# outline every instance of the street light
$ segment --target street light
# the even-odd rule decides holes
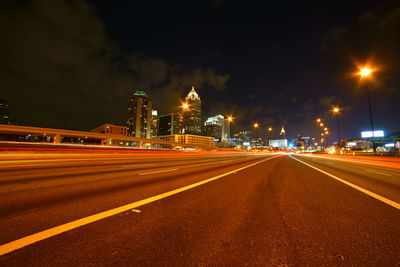
[[[233,119],[232,115],[228,115],[230,116],[227,116],[228,128],[227,138],[229,143],[230,141],[230,124],[233,120]]]
[[[318,117],[316,120],[317,123],[320,123],[321,121],[320,117],[319,119]]]
[[[361,78],[365,78],[366,80],[367,93],[369,110],[371,127],[373,139],[373,148],[375,156],[376,156],[376,146],[373,120],[372,114],[372,110],[370,96],[370,91],[369,87],[368,78],[372,71],[372,70],[367,67],[362,68],[359,73],[361,77]]]
[[[189,104],[185,103],[182,104],[182,109],[184,110],[188,110],[189,108]]]
[[[254,128],[258,128],[259,126],[259,124],[258,123],[254,123],[253,126]]]
[[[322,123],[320,123],[320,127],[323,127],[325,125]]]
[[[369,76],[370,72],[371,74],[371,69],[367,68],[369,67],[365,67],[360,71],[360,75],[363,77],[365,77]]]
[[[268,148],[269,146],[269,142],[271,138],[272,128],[273,127],[268,127],[267,132],[268,130],[267,139],[268,139],[267,142]]]
[[[341,145],[340,131],[339,122],[339,118],[340,108],[338,107],[333,107],[332,110],[331,110],[336,117],[337,124],[338,138],[338,143],[339,149],[341,148],[340,143]]]

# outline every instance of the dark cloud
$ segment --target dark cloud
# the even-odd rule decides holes
[[[358,22],[363,23],[367,23],[374,22],[376,18],[376,16],[374,12],[370,11],[364,13],[358,17]]]
[[[303,107],[304,111],[307,111],[308,112],[313,110],[314,108],[314,102],[312,98],[311,98],[307,100],[303,103]]]
[[[400,8],[398,7],[391,11],[383,17],[377,26],[379,28],[381,28],[387,26],[388,24],[398,22],[400,18]]]
[[[165,111],[178,104],[177,100],[185,95],[193,83],[203,90],[224,90],[229,78],[228,74],[218,75],[214,70],[201,68],[189,69],[168,63],[164,60],[123,53],[110,39],[106,30],[95,9],[83,1],[56,0],[52,1],[38,0],[21,2],[11,1],[2,3],[0,11],[0,32],[3,37],[0,43],[0,86],[4,88],[1,97],[10,100],[13,105],[13,113],[22,124],[62,128],[89,129],[105,122],[125,124],[128,98],[137,89],[144,89],[154,98],[155,106]]]
[[[264,105],[256,105],[252,107],[251,110],[250,116],[252,117],[256,117],[258,116],[262,117],[263,116],[259,116],[264,112]]]
[[[321,108],[328,109],[339,104],[339,98],[336,96],[324,96],[319,99],[319,105]]]
[[[256,99],[257,95],[255,94],[251,94],[247,97],[250,99]]]
[[[190,86],[194,85],[199,94],[207,89],[219,91],[223,91],[229,78],[229,74],[218,75],[211,69],[196,68],[188,70],[179,65],[171,65],[164,60],[135,55],[127,56],[128,68],[134,73],[135,81],[135,86],[149,91],[151,96],[154,100],[157,108],[163,113],[175,111],[179,103],[190,90]]]
[[[338,42],[344,39],[345,36],[348,32],[348,28],[345,26],[338,26],[333,28],[326,34],[325,38],[326,40],[332,43]]]
[[[338,44],[344,40],[348,32],[348,28],[345,26],[335,26],[337,27],[333,27],[322,39],[322,42],[320,48],[320,52],[323,53],[328,53],[338,49]]]

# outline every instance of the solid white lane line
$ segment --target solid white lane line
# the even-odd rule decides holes
[[[371,170],[365,169],[365,171],[378,174],[389,176],[393,176],[390,174],[384,173]]]
[[[283,156],[281,155],[269,158],[268,158],[228,172],[214,177],[203,180],[202,181],[173,190],[151,197],[138,201],[122,206],[86,217],[51,228],[13,241],[2,245],[0,245],[0,256],[24,247],[40,241],[60,234],[73,229],[86,225],[111,216],[145,205],[188,190],[210,182],[261,163],[277,157]]]
[[[291,156],[289,156],[293,159],[302,163],[303,164],[308,166],[337,180],[355,189],[372,197],[389,205],[400,210],[400,204],[384,197],[370,191],[354,184],[347,181],[327,172],[322,170],[307,163],[301,160]]]
[[[168,172],[177,170],[179,169],[170,169],[166,170],[163,170],[151,172],[137,174],[140,175],[147,175],[159,173]]]

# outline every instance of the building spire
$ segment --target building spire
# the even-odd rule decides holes
[[[282,124],[282,128],[280,134],[281,135],[285,135],[285,130]]]
[[[200,100],[200,98],[195,90],[194,85],[193,85],[190,92],[189,93],[185,99],[187,100],[191,99],[189,100]]]

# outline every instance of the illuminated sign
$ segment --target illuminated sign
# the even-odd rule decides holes
[[[374,135],[372,132],[373,131],[365,131],[361,132],[362,139],[363,138],[380,137],[384,137],[384,131],[382,130],[378,130],[374,131]]]
[[[288,146],[287,139],[280,139],[276,140],[269,140],[269,147],[284,148]]]
[[[355,142],[348,142],[347,145],[348,147],[352,147],[357,146],[357,143]]]
[[[384,145],[386,146],[384,147],[388,147],[386,148],[391,147],[395,147],[395,144],[393,143],[389,143]]]
[[[249,146],[250,144],[250,142],[243,142],[244,147],[245,146]]]

